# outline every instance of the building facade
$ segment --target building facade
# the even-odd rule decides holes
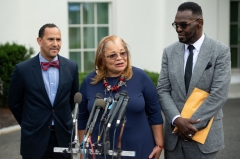
[[[36,54],[40,51],[36,39],[38,35],[38,31],[43,24],[50,23],[54,23],[60,28],[62,35],[62,47],[60,54],[65,57],[75,61],[79,64],[79,71],[84,72],[88,72],[94,70],[93,66],[94,62],[95,51],[99,41],[103,37],[107,35],[116,35],[122,38],[129,44],[132,64],[137,67],[151,71],[160,72],[162,53],[164,48],[177,40],[177,35],[171,24],[174,20],[177,8],[184,0],[97,0],[6,0],[8,1],[1,0],[0,5],[0,24],[1,28],[0,35],[0,43],[13,42],[34,48]],[[192,0],[201,6],[203,11],[204,27],[204,33],[210,37],[219,40],[227,45],[231,47],[232,59],[232,70],[240,70],[240,0]]]

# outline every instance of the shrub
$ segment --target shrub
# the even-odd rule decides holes
[[[29,59],[30,57],[34,52],[32,47],[31,46],[28,51],[25,46],[22,45],[19,45],[15,43],[11,44],[7,43],[5,44],[0,44],[0,106],[3,107],[7,106],[7,102],[9,85],[12,73],[16,64],[25,60]]]
[[[144,70],[151,79],[156,87],[157,85],[158,80],[159,76],[159,73],[147,71],[148,70]],[[81,83],[88,73],[84,72],[80,72],[79,74],[79,78],[80,82],[78,83],[82,84]]]
[[[144,70],[151,79],[153,82],[155,86],[157,86],[159,75],[159,73],[147,71],[148,70]]]

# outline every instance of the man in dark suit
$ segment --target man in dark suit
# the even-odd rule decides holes
[[[165,148],[164,154],[166,159],[216,159],[218,151],[224,148],[224,135],[222,121],[223,114],[222,111],[222,107],[227,99],[231,75],[230,49],[225,45],[206,36],[202,31],[203,25],[203,19],[201,7],[197,4],[192,2],[185,2],[179,6],[174,22],[172,24],[178,34],[179,42],[176,42],[164,49],[162,60],[162,65],[157,88],[159,94],[159,98],[165,118],[164,138]],[[200,106],[190,119],[181,117],[181,112],[186,101],[194,89],[196,87],[210,94],[209,95]],[[213,116],[214,118],[211,128],[204,144],[200,144],[192,139],[196,132],[206,127],[209,121]],[[178,131],[173,131],[174,126],[178,126]]]
[[[58,55],[61,47],[61,34],[59,28],[53,24],[45,24],[40,28],[37,40],[40,47],[40,53],[36,56],[30,59],[16,65],[11,78],[8,101],[9,103],[9,107],[21,127],[21,154],[24,159],[53,159],[70,158],[69,154],[56,153],[52,152],[54,147],[68,147],[71,140],[71,133],[73,125],[72,115],[72,111],[74,108],[74,95],[79,90],[78,67],[76,63]]]

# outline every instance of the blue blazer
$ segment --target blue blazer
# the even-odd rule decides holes
[[[78,67],[76,63],[58,55],[58,58],[60,62],[59,75],[59,83],[55,100],[53,106],[52,106],[46,91],[42,75],[40,62],[38,53],[38,55],[30,59],[16,65],[11,78],[8,101],[10,109],[21,127],[21,155],[27,158],[32,158],[37,159],[42,157],[46,150],[50,136],[52,120],[54,120],[55,130],[58,143],[60,147],[68,147],[68,145],[71,141],[71,131],[73,126],[72,115],[71,113],[74,108],[74,96],[76,92],[78,92],[79,88]]]

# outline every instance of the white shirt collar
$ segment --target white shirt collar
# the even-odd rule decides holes
[[[200,49],[205,37],[205,34],[201,34],[203,35],[193,44],[192,44],[198,53],[200,50]],[[185,50],[189,48],[187,47],[190,45],[186,44],[185,45]]]

